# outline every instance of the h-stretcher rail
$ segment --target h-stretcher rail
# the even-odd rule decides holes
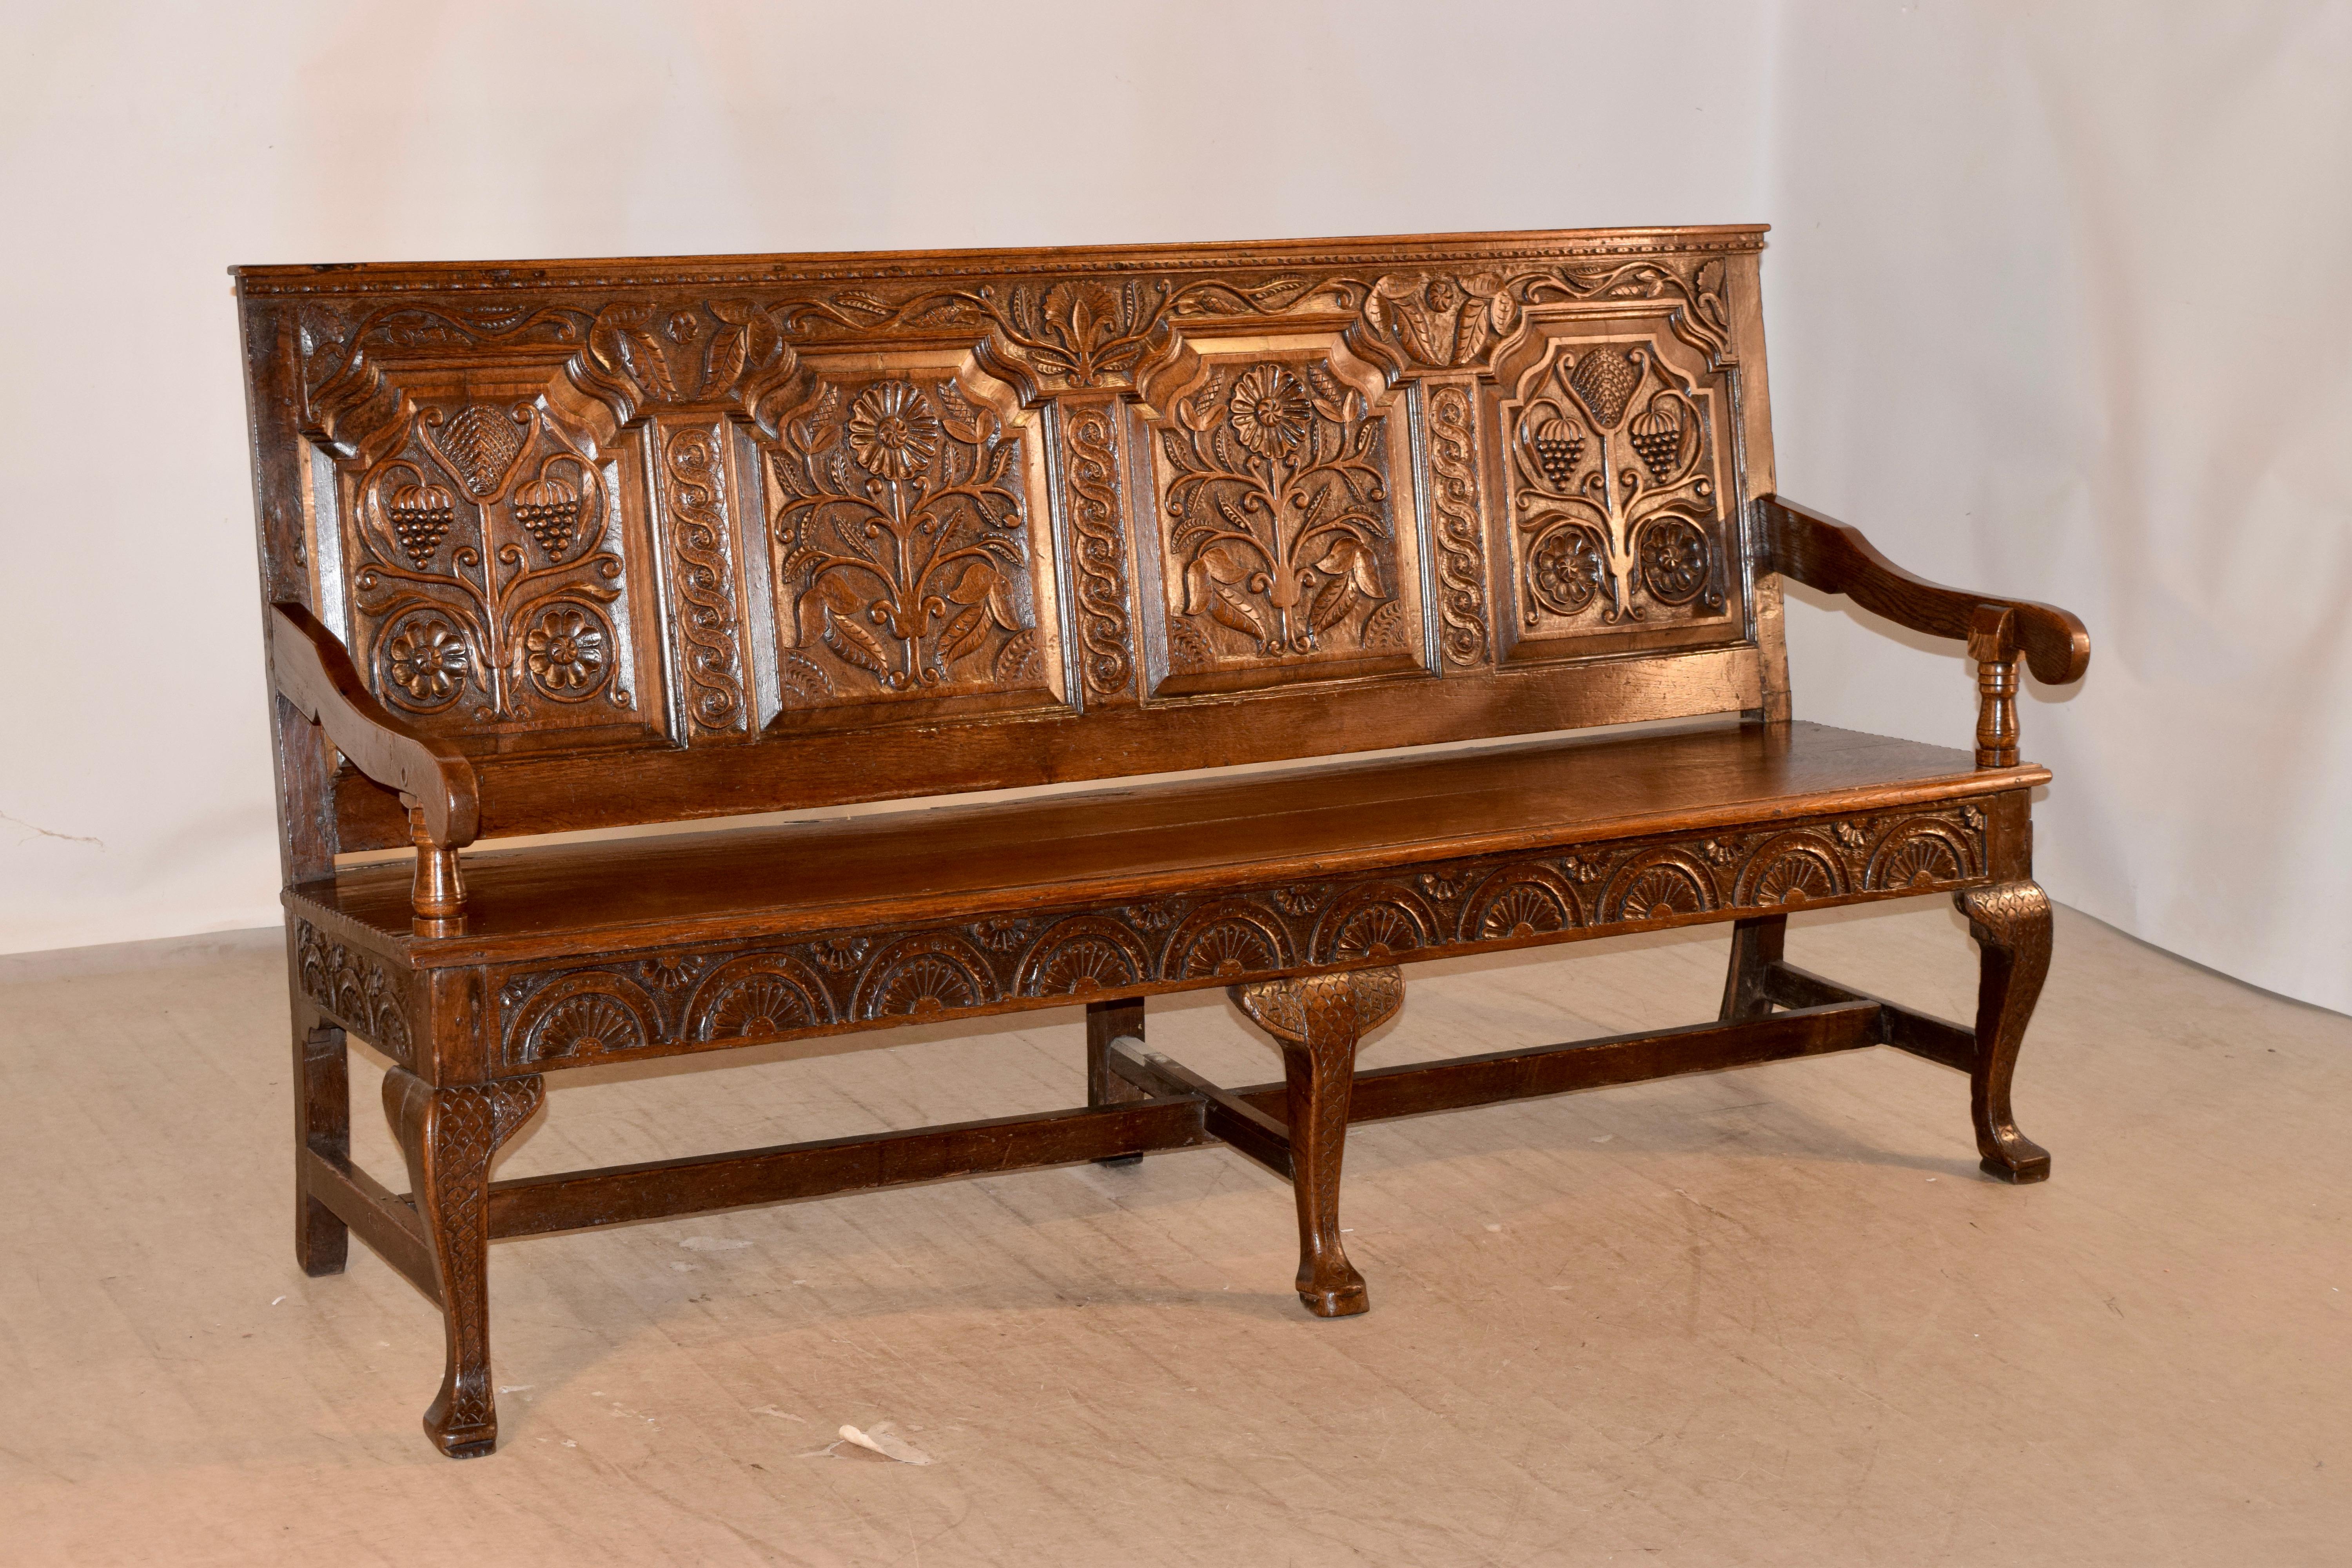
[[[1224,1089],[1124,1034],[1109,1041],[1109,1071],[1148,1097],[1118,1103],[498,1181],[488,1186],[488,1235],[505,1237],[605,1226],[968,1176],[1048,1167],[1223,1142],[1285,1179],[1292,1177],[1290,1130],[1283,1122],[1286,1087],[1280,1081]],[[1790,1009],[1763,1016],[1377,1068],[1355,1075],[1348,1110],[1349,1124],[1527,1099],[1885,1045],[1965,1071],[1974,1057],[1973,1032],[1775,962],[1765,984],[1770,1000]],[[392,1194],[364,1171],[314,1149],[307,1152],[314,1192],[399,1272],[437,1300],[426,1243],[412,1194]]]

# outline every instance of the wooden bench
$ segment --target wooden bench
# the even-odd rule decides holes
[[[447,1373],[424,1425],[453,1457],[495,1446],[484,1266],[490,1239],[1222,1142],[1292,1183],[1300,1226],[1299,1296],[1324,1317],[1367,1309],[1337,1222],[1345,1129],[1370,1120],[1885,1044],[1967,1072],[1984,1168],[2022,1183],[2050,1168],[2011,1116],[2011,1075],[2050,953],[2050,906],[2030,877],[2030,792],[2049,774],[2018,759],[2017,664],[2056,684],[2083,675],[2088,639],[2064,611],[1930,585],[1893,568],[1853,531],[1776,497],[1759,290],[1759,228],[1713,227],[1068,250],[252,268],[239,270],[283,848],[296,1080],[297,1252],[311,1275],[341,1270],[352,1229],[444,1310]],[[1081,1109],[495,1183],[491,1159],[540,1105],[547,1071],[936,1019],[1085,1005],[1087,1105]],[[1682,1028],[1355,1073],[1357,1044],[1402,1004],[1401,963],[1708,921],[1736,922],[1720,1016]],[[1788,577],[1967,647],[1979,684],[1974,754],[1793,721],[1780,626]],[[1981,948],[1975,1028],[1928,1017],[1785,963],[1785,910],[1933,893],[1955,897]],[[1222,1088],[1144,1047],[1147,995],[1220,985],[1281,1049],[1283,1081]],[[786,825],[458,854],[480,840],[1100,779],[1120,787]],[[347,1033],[375,1047],[411,1191],[395,1195],[350,1162]],[[1295,768],[1173,782],[1142,775],[1381,752]]]

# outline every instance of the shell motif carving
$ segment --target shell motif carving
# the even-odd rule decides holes
[[[536,993],[517,1016],[511,1029],[509,1058],[528,1063],[590,1058],[640,1047],[662,1038],[656,1008],[642,988],[621,974],[601,970],[567,975]]]
[[[1884,835],[1870,856],[1865,884],[1875,890],[1945,885],[1965,879],[1970,874],[1972,864],[1969,835],[1951,824],[1930,818],[1913,818],[1897,823]]]
[[[1708,911],[1716,907],[1717,900],[1713,879],[1704,863],[1684,851],[1664,849],[1640,854],[1617,872],[1602,899],[1604,923],[1656,921]]]
[[[1162,974],[1191,978],[1223,977],[1281,966],[1288,961],[1289,947],[1278,915],[1244,900],[1228,899],[1197,910],[1170,937],[1161,966]]]
[[[1749,858],[1737,883],[1734,901],[1740,906],[1794,905],[1835,897],[1848,891],[1848,876],[1843,860],[1832,844],[1815,833],[1800,832],[1781,835],[1769,840]]]
[[[1082,916],[1055,924],[1039,938],[1024,959],[1014,988],[1022,995],[1087,995],[1140,983],[1153,973],[1150,953],[1135,932],[1116,920],[1098,916]]]
[[[1392,881],[1357,889],[1336,900],[1318,924],[1311,950],[1325,963],[1373,963],[1423,948],[1436,940],[1442,922],[1421,894]]]
[[[769,1037],[826,1026],[835,1019],[828,990],[816,973],[796,959],[782,955],[760,955],[738,959],[719,967],[699,988],[688,1011],[688,1037],[700,1040]]]
[[[899,1016],[916,1016],[982,1005],[997,994],[990,964],[982,952],[959,934],[936,932],[903,939],[877,953],[861,980],[851,1014],[861,1020]]]
[[[1582,925],[1581,909],[1574,890],[1565,879],[1542,867],[1516,867],[1500,869],[1481,887],[1466,907],[1462,924],[1463,935],[1470,941],[1523,940]]]

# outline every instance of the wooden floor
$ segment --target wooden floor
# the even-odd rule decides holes
[[[1318,1322],[1296,1303],[1292,1203],[1272,1176],[1222,1149],[499,1245],[490,1279],[505,1448],[464,1465],[433,1454],[416,1425],[441,1363],[436,1319],[410,1288],[356,1245],[348,1275],[309,1281],[291,1264],[282,965],[275,937],[0,961],[0,1559],[10,1563],[928,1564],[2317,1564],[2347,1562],[2352,1491],[2352,1021],[2251,992],[2061,910],[2056,966],[2018,1082],[2021,1125],[2056,1157],[2049,1185],[2011,1190],[1978,1174],[1960,1077],[1888,1049],[1355,1130],[1343,1217],[1374,1304],[1367,1318]],[[807,1059],[808,1048],[549,1079],[551,1109],[500,1167],[502,1175],[1067,1105],[1083,1098],[1076,1010]],[[1414,968],[1402,1016],[1367,1047],[1372,1065],[1710,1016],[1719,990],[1725,928]],[[1934,901],[1794,921],[1793,962],[1963,1019],[1973,956],[1950,910]],[[1152,1047],[1230,1082],[1269,1078],[1274,1059],[1215,994],[1153,1005]],[[366,1064],[354,1072],[363,1161],[399,1185]],[[835,1442],[840,1426],[887,1423],[935,1463],[913,1467]]]

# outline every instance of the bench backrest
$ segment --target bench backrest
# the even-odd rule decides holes
[[[265,599],[310,606],[392,713],[456,739],[478,760],[486,837],[1166,771],[1768,707],[1786,689],[1776,593],[1755,581],[1752,500],[1774,488],[1757,268],[1762,229],[1735,226],[1116,248],[239,269]],[[308,725],[278,727],[291,861],[407,842],[395,797],[331,760]]]

